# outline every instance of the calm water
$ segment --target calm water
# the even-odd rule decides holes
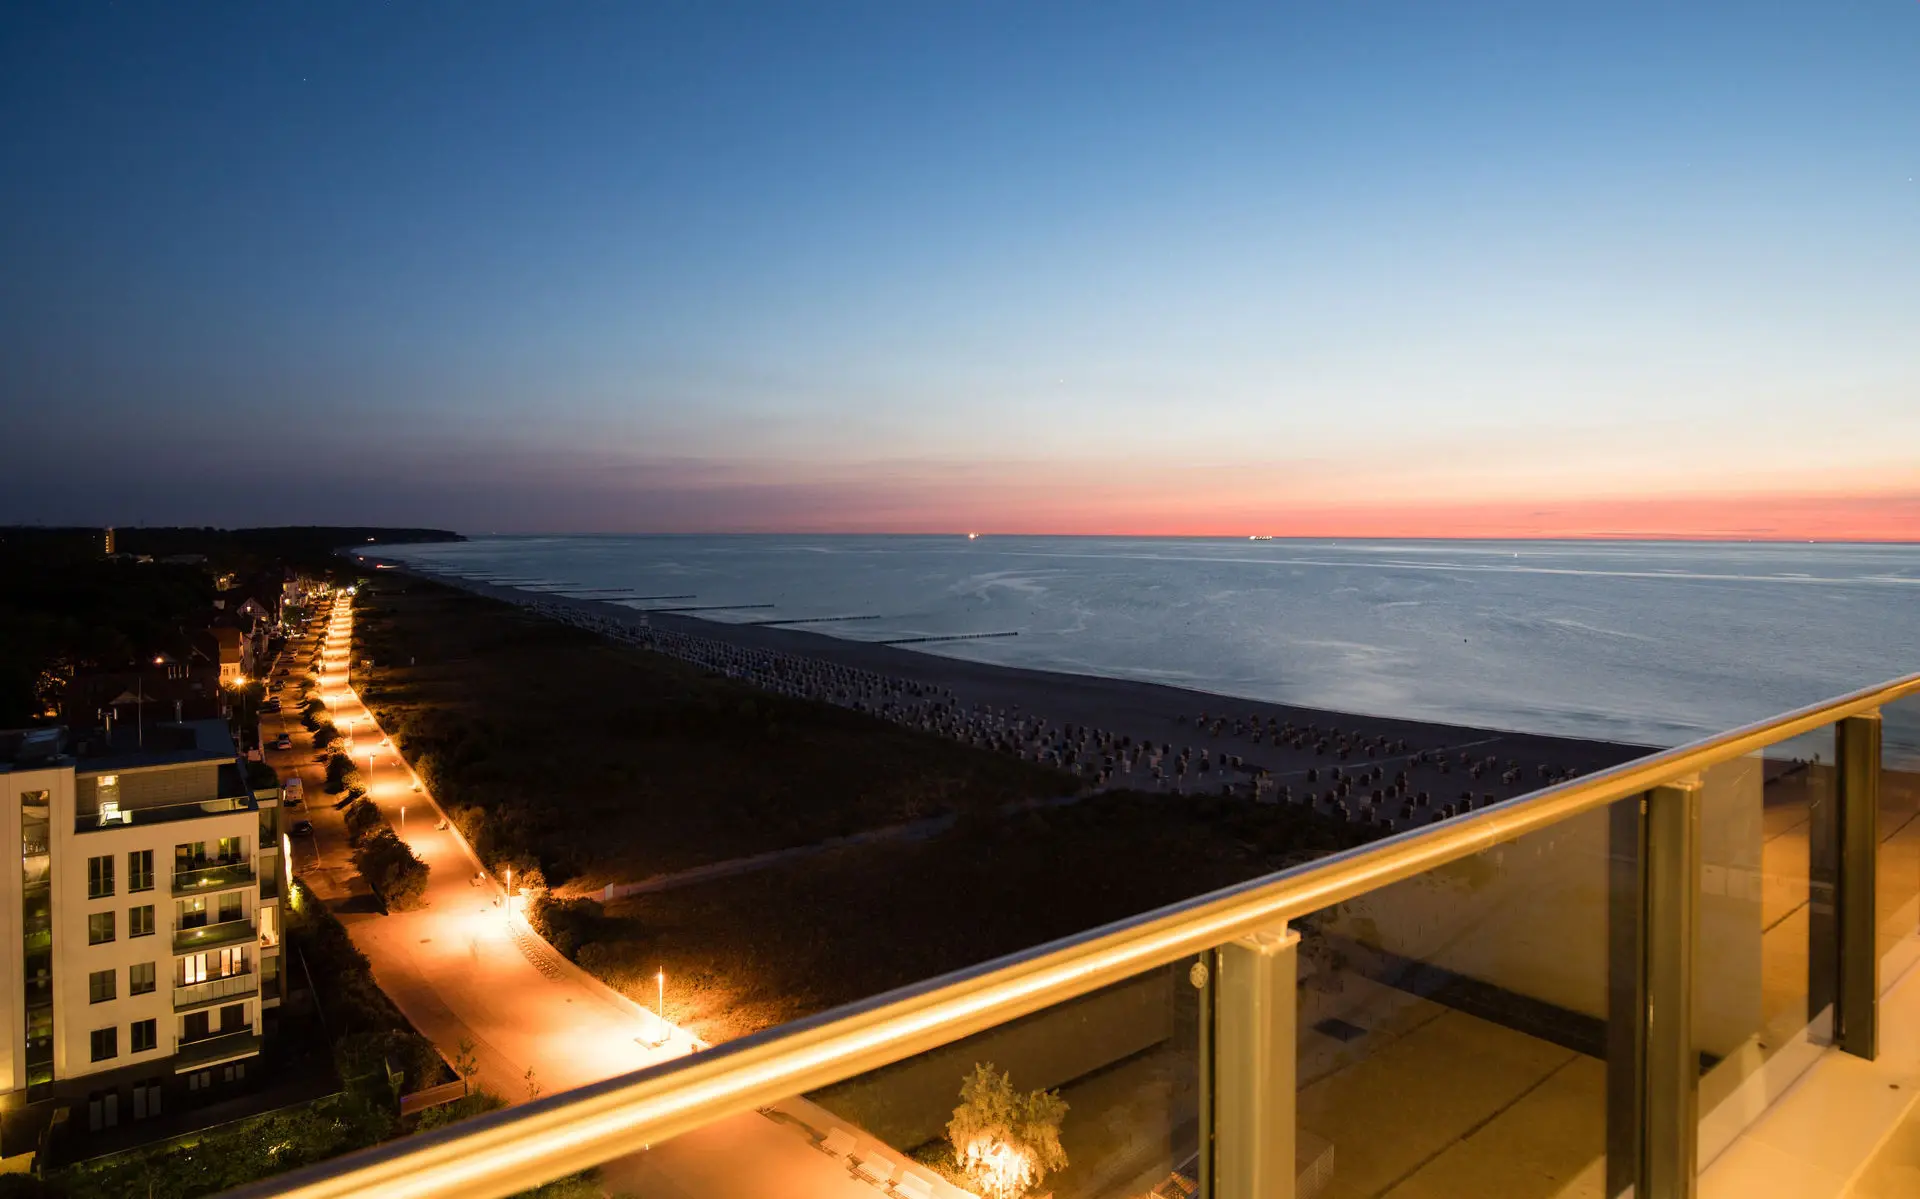
[[[593,587],[630,587],[642,595],[694,593],[684,604],[771,604],[772,608],[701,614],[723,620],[859,615],[877,619],[810,626],[852,640],[1017,630],[1018,637],[927,645],[924,651],[1004,664],[1176,683],[1215,692],[1345,710],[1650,743],[1675,743],[1920,668],[1920,546],[1873,546],[1547,542],[1325,542],[1072,538],[682,537],[504,537],[384,550],[421,566]],[[1920,707],[1890,715],[1889,740],[1913,746]]]

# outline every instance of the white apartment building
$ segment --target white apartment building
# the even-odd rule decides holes
[[[204,721],[145,728],[129,746],[126,729],[75,737],[58,727],[0,734],[0,872],[0,1112],[11,1120],[65,1108],[67,1125],[77,1130],[110,1128],[230,1094],[258,1074],[264,1011],[280,1001],[281,898],[288,892],[277,786],[251,787],[222,721]]]

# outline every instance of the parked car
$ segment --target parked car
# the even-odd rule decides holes
[[[283,733],[273,742],[275,750],[288,750],[293,746],[289,735]]]
[[[291,828],[292,835],[299,836],[311,836],[314,831],[312,823],[304,819],[294,823]]]

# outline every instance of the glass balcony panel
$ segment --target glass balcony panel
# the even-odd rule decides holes
[[[1887,706],[1882,712],[1882,766],[1879,803],[1880,850],[1876,869],[1878,946],[1882,992],[1889,991],[1920,958],[1920,698],[1910,698]]]
[[[1816,1060],[1831,1040],[1835,930],[1826,888],[1815,905],[1813,859],[1837,801],[1833,734],[1830,728],[1705,771],[1700,792],[1698,930],[1694,951],[1694,1041],[1700,1057],[1698,1166],[1703,1170]]]
[[[717,1123],[602,1165],[600,1183],[610,1194],[698,1194],[709,1199],[760,1199],[769,1195],[892,1196],[956,1199],[996,1193],[986,1179],[1015,1180],[1043,1154],[1041,1136],[997,1135],[983,1124],[970,1159],[958,1161],[948,1138],[965,1083],[977,1068],[992,1066],[1007,1077],[1021,1108],[1037,1089],[1055,1093],[1065,1106],[1056,1126],[1064,1163],[1046,1171],[1034,1187],[1004,1191],[1066,1199],[1188,1193],[1197,1182],[1199,1142],[1198,1016],[1201,992],[1191,983],[1189,961],[1151,972],[884,1068]]]
[[[1297,1194],[1538,1197],[1607,1193],[1608,1083],[1610,988],[1615,970],[1635,965],[1638,801],[1601,810],[1319,912],[1295,923],[1300,934],[1297,1072]],[[1609,937],[1616,926],[1629,940],[1617,954]]]

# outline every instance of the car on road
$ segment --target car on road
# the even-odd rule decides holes
[[[294,836],[311,836],[314,831],[312,823],[307,820],[301,820],[294,823],[290,831]]]
[[[274,748],[277,750],[288,750],[293,746],[289,735],[283,733],[274,741]]]

